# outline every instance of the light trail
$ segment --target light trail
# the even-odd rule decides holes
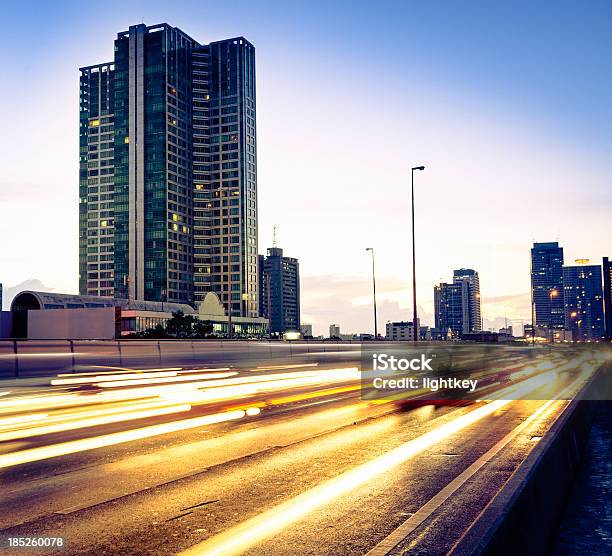
[[[141,428],[83,439],[65,442],[48,446],[38,447],[0,455],[0,469],[60,456],[92,450],[97,448],[110,446],[169,433],[242,418],[247,414],[242,409],[234,411],[224,412],[196,418],[149,426]]]
[[[123,373],[119,374],[115,374],[95,375],[72,378],[67,378],[51,379],[50,384],[54,386],[65,385],[92,384],[96,382],[117,381],[127,380],[132,378],[133,374],[129,373]],[[174,377],[178,375],[177,371],[167,371],[165,372],[159,372],[143,373],[138,375],[139,377],[146,378]]]
[[[497,400],[459,417],[372,460],[321,484],[244,522],[181,553],[180,556],[222,556],[241,553],[319,508],[389,471],[439,442],[509,404],[511,400]]]
[[[210,380],[227,378],[239,374],[235,371],[226,372],[199,374],[180,376],[174,375],[165,377],[163,376],[158,377],[128,378],[120,380],[113,380],[105,382],[96,383],[95,386],[107,388],[141,385],[162,384],[195,381],[201,379]]]
[[[6,441],[80,429],[85,428],[116,423],[161,416],[179,413],[189,411],[192,407],[188,404],[181,405],[168,405],[155,408],[139,410],[136,408],[127,412],[122,411],[90,418],[82,418],[81,414],[77,414],[69,421],[64,423],[52,424],[5,432],[0,432],[0,441]]]
[[[240,554],[325,505],[388,472],[429,448],[484,418],[495,413],[516,400],[506,399],[497,399],[438,427],[388,452],[315,487],[250,519],[181,552],[179,556],[226,556],[234,554]],[[542,377],[538,376],[526,381],[511,391],[515,395],[523,395],[542,385]],[[582,384],[582,380],[576,380],[575,385]]]

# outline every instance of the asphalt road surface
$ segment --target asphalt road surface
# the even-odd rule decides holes
[[[86,369],[53,377],[0,382],[0,546],[5,554],[212,554],[319,555],[446,554],[569,403],[565,400],[582,387],[585,374],[568,372],[522,373],[518,381],[488,387],[480,399],[467,402],[432,402],[431,396],[404,403],[362,400],[358,370],[352,358],[331,363],[279,363],[255,366],[204,366],[127,369]],[[9,538],[62,537],[64,546],[35,549],[8,548]],[[580,362],[596,370],[601,361]],[[531,399],[516,399],[522,391]]]

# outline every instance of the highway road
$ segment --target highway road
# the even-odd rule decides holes
[[[11,549],[16,554],[208,554],[325,555],[446,554],[557,418],[603,360],[594,355],[575,362],[581,372],[567,365],[522,373],[519,380],[488,387],[478,399],[462,402],[432,401],[431,396],[405,403],[361,399],[359,370],[352,357],[324,362],[278,362],[260,365],[212,365],[127,368],[95,367],[49,377],[0,382],[0,546],[6,547],[10,537],[61,537],[65,546],[45,549]]]

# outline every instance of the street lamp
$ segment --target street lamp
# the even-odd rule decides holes
[[[373,248],[366,248],[366,252],[369,251],[371,252],[372,264],[372,270],[373,292],[373,299],[374,321],[374,339],[376,340],[378,339],[377,322],[376,294],[375,269],[375,256]]]
[[[555,344],[554,343],[554,339],[553,318],[553,313],[552,306],[553,298],[557,297],[559,293],[555,288],[551,288],[549,292],[550,306],[550,323],[551,343]]]
[[[415,170],[422,171],[426,168],[423,166],[418,166],[416,167],[412,167],[411,172],[411,196],[412,218],[412,252],[413,274],[413,324],[414,340],[416,343],[419,339],[420,330],[418,330],[417,307],[416,284],[416,266],[415,243],[415,221],[414,198],[414,174]]]

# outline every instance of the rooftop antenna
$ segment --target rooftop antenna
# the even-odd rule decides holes
[[[273,247],[277,247],[277,227],[275,224],[273,227],[273,238],[272,245]]]

